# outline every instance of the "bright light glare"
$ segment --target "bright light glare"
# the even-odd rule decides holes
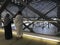
[[[48,38],[36,36],[28,34],[25,34],[24,32],[23,36],[27,36],[35,38],[47,40],[59,42],[59,40],[55,39]],[[14,30],[13,34],[16,35],[17,34]],[[0,32],[5,32],[2,30],[0,30]]]
[[[32,35],[28,34],[25,34],[24,32],[23,36],[27,36],[31,37],[36,38],[47,40],[58,42],[59,42],[59,40],[53,39],[42,37]],[[16,34],[16,32],[12,32],[15,34]]]
[[[25,34],[22,35],[29,36],[35,38],[37,38],[47,40],[59,42],[59,40],[53,39],[42,37],[36,36]]]

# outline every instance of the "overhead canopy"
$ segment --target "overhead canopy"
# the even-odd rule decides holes
[[[46,14],[47,13],[47,15],[46,16],[53,18],[57,17],[57,7],[56,8],[54,8],[56,6],[56,3],[52,2],[52,1],[42,1],[37,3],[32,3],[30,4],[31,6],[43,14]],[[28,17],[39,17],[38,15],[27,8],[26,8],[23,10],[23,15],[26,17],[28,16]],[[50,11],[49,13],[46,12]],[[54,8],[54,9],[53,8]],[[53,10],[52,9],[53,9]],[[51,10],[51,11],[50,10]]]
[[[34,8],[43,14],[46,14],[47,13],[47,15],[45,15],[52,18],[57,17],[57,7],[56,8],[54,8],[56,6],[56,3],[53,2],[51,1],[40,1],[36,3],[32,3],[30,4]],[[23,15],[24,17],[40,17],[35,13],[26,7],[23,11],[22,13],[23,13]],[[7,8],[11,13],[15,14],[15,13],[18,13],[16,12],[17,11],[19,10],[22,8],[18,9],[18,7],[15,5],[10,4],[7,6]],[[49,13],[46,12],[50,11]],[[12,11],[11,9],[13,9]],[[52,11],[50,11],[51,9]],[[53,8],[54,8],[54,9]],[[53,10],[52,9],[53,9]]]

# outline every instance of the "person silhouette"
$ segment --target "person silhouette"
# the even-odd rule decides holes
[[[22,38],[23,34],[23,22],[22,13],[20,11],[17,13],[17,17],[16,15],[14,22],[16,27],[17,35],[17,39],[18,39]]]
[[[9,14],[6,14],[5,18],[4,19],[4,27],[5,35],[5,39],[10,40],[8,39],[12,39],[12,31],[10,18]]]

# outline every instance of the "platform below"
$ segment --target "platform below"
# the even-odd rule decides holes
[[[23,39],[16,40],[16,35],[13,34],[13,39],[10,40],[5,40],[5,38],[4,38],[4,31],[2,31],[2,29],[0,29],[0,45],[60,45],[58,42],[55,42],[55,41],[48,41],[48,40],[44,40],[39,38],[38,39],[33,37],[25,36],[23,35]],[[23,32],[27,34],[26,32]],[[29,34],[29,33],[28,34]]]

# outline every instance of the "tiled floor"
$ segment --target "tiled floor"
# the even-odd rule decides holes
[[[58,42],[53,42],[40,39],[28,37],[29,36],[23,36],[23,39],[16,40],[16,36],[12,37],[14,38],[10,40],[5,40],[4,35],[4,33],[0,31],[0,45],[60,45],[60,44],[56,43]]]

